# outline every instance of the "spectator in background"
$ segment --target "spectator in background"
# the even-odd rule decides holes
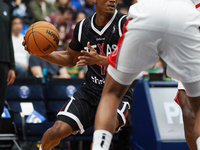
[[[17,13],[18,13],[18,15],[22,14],[23,15],[26,13],[27,7],[30,0],[5,0],[4,2],[8,5],[10,6],[12,12]]]
[[[49,3],[54,4],[55,2],[55,0],[45,0]]]
[[[23,48],[22,43],[24,39],[24,35],[20,33],[23,27],[23,23],[22,18],[16,16],[12,18],[12,25],[11,29],[12,33],[12,39],[14,52],[15,62],[15,69],[16,77],[25,77],[28,67],[28,62],[29,54],[25,51],[24,50],[24,46]]]
[[[55,7],[53,4],[49,3],[44,0],[32,0],[31,2],[30,0],[29,6],[31,13],[32,16],[35,21],[40,21],[44,20],[44,18],[52,13],[57,11],[56,5]]]
[[[59,38],[60,36],[59,40],[58,47],[57,46],[56,51],[66,50],[64,48],[64,41],[66,33],[66,24],[61,24],[57,26],[57,29],[59,33]]]
[[[32,17],[31,16],[29,8],[28,10],[28,5],[30,0],[5,0],[5,3],[9,5],[11,7],[12,15],[14,16],[18,16],[23,18],[23,22],[26,24],[23,25],[23,29],[25,30],[28,29],[28,25],[32,23],[31,21]]]
[[[11,35],[11,21],[10,19],[11,15],[11,11],[9,6],[0,0],[0,115],[2,114],[4,105],[5,105],[6,91],[6,86],[12,84],[15,80],[15,68],[14,55],[12,42]],[[2,125],[1,116],[0,118],[0,130],[1,128],[1,123]]]
[[[79,78],[83,79],[85,75],[85,66],[78,66],[80,67],[75,66],[71,68],[66,67],[67,72],[70,76],[70,78]],[[63,42],[65,37],[65,35],[66,25],[64,24],[62,24],[58,26],[57,29],[58,29],[60,38],[58,46],[56,50],[57,51],[59,51],[66,50],[68,45],[67,45]]]
[[[163,64],[161,60],[161,58],[153,67],[149,68],[146,70],[140,72],[139,75],[135,78],[137,79],[146,81],[151,80],[149,78],[149,74],[152,73],[158,73],[163,74],[163,78],[165,78],[164,69]]]
[[[67,43],[71,41],[73,34],[74,27],[74,23],[72,19],[73,17],[74,11],[70,8],[65,8],[63,11],[59,11],[51,14],[49,16],[45,17],[45,20],[51,23],[56,27],[61,24],[65,23],[66,25],[66,29],[65,42],[67,42]]]
[[[77,9],[77,13],[81,12],[85,13],[87,17],[91,16],[95,11],[95,8],[93,0],[85,0],[83,5],[81,6]]]
[[[71,7],[72,7],[74,11],[78,11],[76,10],[83,5],[84,1],[85,0],[71,0]]]
[[[78,78],[83,79],[85,76],[85,72],[84,67],[86,66],[77,66],[79,67],[75,66],[71,68],[67,67],[66,68],[68,73],[71,77],[72,78]]]
[[[56,8],[57,7],[59,11],[63,11],[63,9],[71,7],[70,6],[70,0],[56,0],[55,3]]]
[[[117,6],[117,10],[122,13],[128,15],[128,12],[129,6],[128,6],[124,4],[118,4]]]
[[[34,77],[41,78],[43,77],[43,72],[41,71],[45,68],[48,69],[50,73],[51,73],[53,78],[70,78],[70,76],[67,72],[66,68],[61,66],[56,65],[48,62],[40,58],[33,55],[31,55],[29,59],[29,65],[28,74],[30,77]]]
[[[66,67],[68,73],[71,77],[72,78],[78,78],[83,79],[85,76],[86,71],[87,73],[87,66],[75,66],[71,68]],[[86,14],[83,12],[78,12],[80,13],[76,13],[74,23],[75,21],[75,25],[76,24],[80,21],[86,18]],[[68,44],[64,44],[63,46],[64,50],[66,50],[68,46]],[[60,37],[61,39],[61,34]]]
[[[161,60],[160,60],[151,68],[147,69],[147,72],[150,73],[164,73],[164,70],[163,65]]]
[[[80,21],[86,18],[86,14],[83,12],[78,12],[77,14],[76,12],[74,23],[75,21],[75,25],[76,24]]]

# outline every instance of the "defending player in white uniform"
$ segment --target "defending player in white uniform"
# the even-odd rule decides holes
[[[200,58],[200,34],[199,30],[200,24],[200,15],[195,6],[198,6],[199,1],[184,0],[138,0],[140,1],[130,7],[128,17],[130,20],[124,28],[124,32],[118,43],[118,49],[111,54],[108,58],[109,66],[105,84],[100,103],[97,112],[95,122],[95,131],[93,141],[93,150],[104,150],[101,146],[102,140],[108,145],[114,131],[114,121],[116,117],[116,110],[121,98],[124,94],[131,83],[142,70],[145,70],[151,67],[158,61],[160,56],[167,64],[167,75],[182,82],[186,90],[186,92],[195,115],[194,129],[197,149],[200,150]],[[106,116],[102,116],[104,110],[108,110]],[[104,139],[102,139],[102,135],[104,135]]]

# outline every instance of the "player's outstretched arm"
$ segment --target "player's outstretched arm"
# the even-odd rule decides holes
[[[79,56],[84,55],[81,52],[75,51],[69,48],[65,51],[55,51],[47,55],[43,56],[39,56],[35,55],[36,56],[42,58],[44,60],[57,65],[62,66],[71,67],[75,66]],[[22,44],[25,48],[25,50],[29,52],[29,54],[32,54],[33,55],[28,49],[27,44],[26,46],[26,41],[24,40]]]
[[[43,56],[38,56],[41,58],[51,63],[53,63],[60,66],[72,67],[76,65],[76,63],[78,60],[78,56],[82,55],[81,53],[73,50],[69,48],[67,49],[69,50],[63,51],[55,51],[50,54]]]
[[[78,59],[79,60],[76,64],[77,66],[92,65],[96,64],[108,67],[107,56],[99,55],[94,48],[91,47],[90,42],[88,42],[87,45],[88,49],[89,47],[90,52],[88,52],[84,50],[83,50],[80,52],[84,55],[83,56],[79,56]]]

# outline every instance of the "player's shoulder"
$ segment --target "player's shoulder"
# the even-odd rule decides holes
[[[118,23],[120,29],[121,27],[121,30],[127,20],[127,15],[124,14],[118,11],[117,12],[115,18],[115,19]]]
[[[128,16],[124,14],[119,11],[118,10],[116,16],[120,18],[123,17],[127,18],[126,17]]]
[[[116,18],[118,18],[118,20],[125,20],[126,22],[127,18],[127,15],[124,14],[118,11],[117,10]]]
[[[91,17],[86,17],[86,18],[78,22],[76,25],[77,28],[84,25],[85,26],[89,26],[91,23]]]

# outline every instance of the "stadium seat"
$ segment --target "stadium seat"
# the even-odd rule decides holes
[[[16,133],[16,127],[13,119],[14,115],[13,111],[11,110],[9,105],[8,104],[6,100],[5,103],[5,104],[2,115],[1,116],[1,123],[0,127],[1,125],[0,132],[0,149],[13,149],[11,148],[15,145],[16,146],[18,150],[22,150],[21,147],[20,142]]]
[[[78,85],[64,84],[50,83],[46,86],[45,90],[46,88],[46,101],[47,111],[49,116],[48,116],[51,121],[55,121],[56,117],[56,115],[62,107],[67,101],[71,97],[78,87]]]
[[[20,140],[27,140],[34,141],[41,140],[43,134],[47,129],[53,125],[53,122],[49,122],[47,117],[45,104],[43,92],[43,88],[41,84],[21,84],[17,83],[19,84],[14,84],[7,87],[6,101],[7,100],[9,105],[13,111],[14,113],[14,121],[16,125],[17,131],[18,136]],[[34,110],[36,111],[46,119],[44,122],[40,123],[26,123],[26,118],[27,120],[28,115],[24,115],[22,112],[22,104],[32,104]],[[25,109],[29,110],[29,108],[25,108]],[[31,106],[27,105],[27,107]]]

